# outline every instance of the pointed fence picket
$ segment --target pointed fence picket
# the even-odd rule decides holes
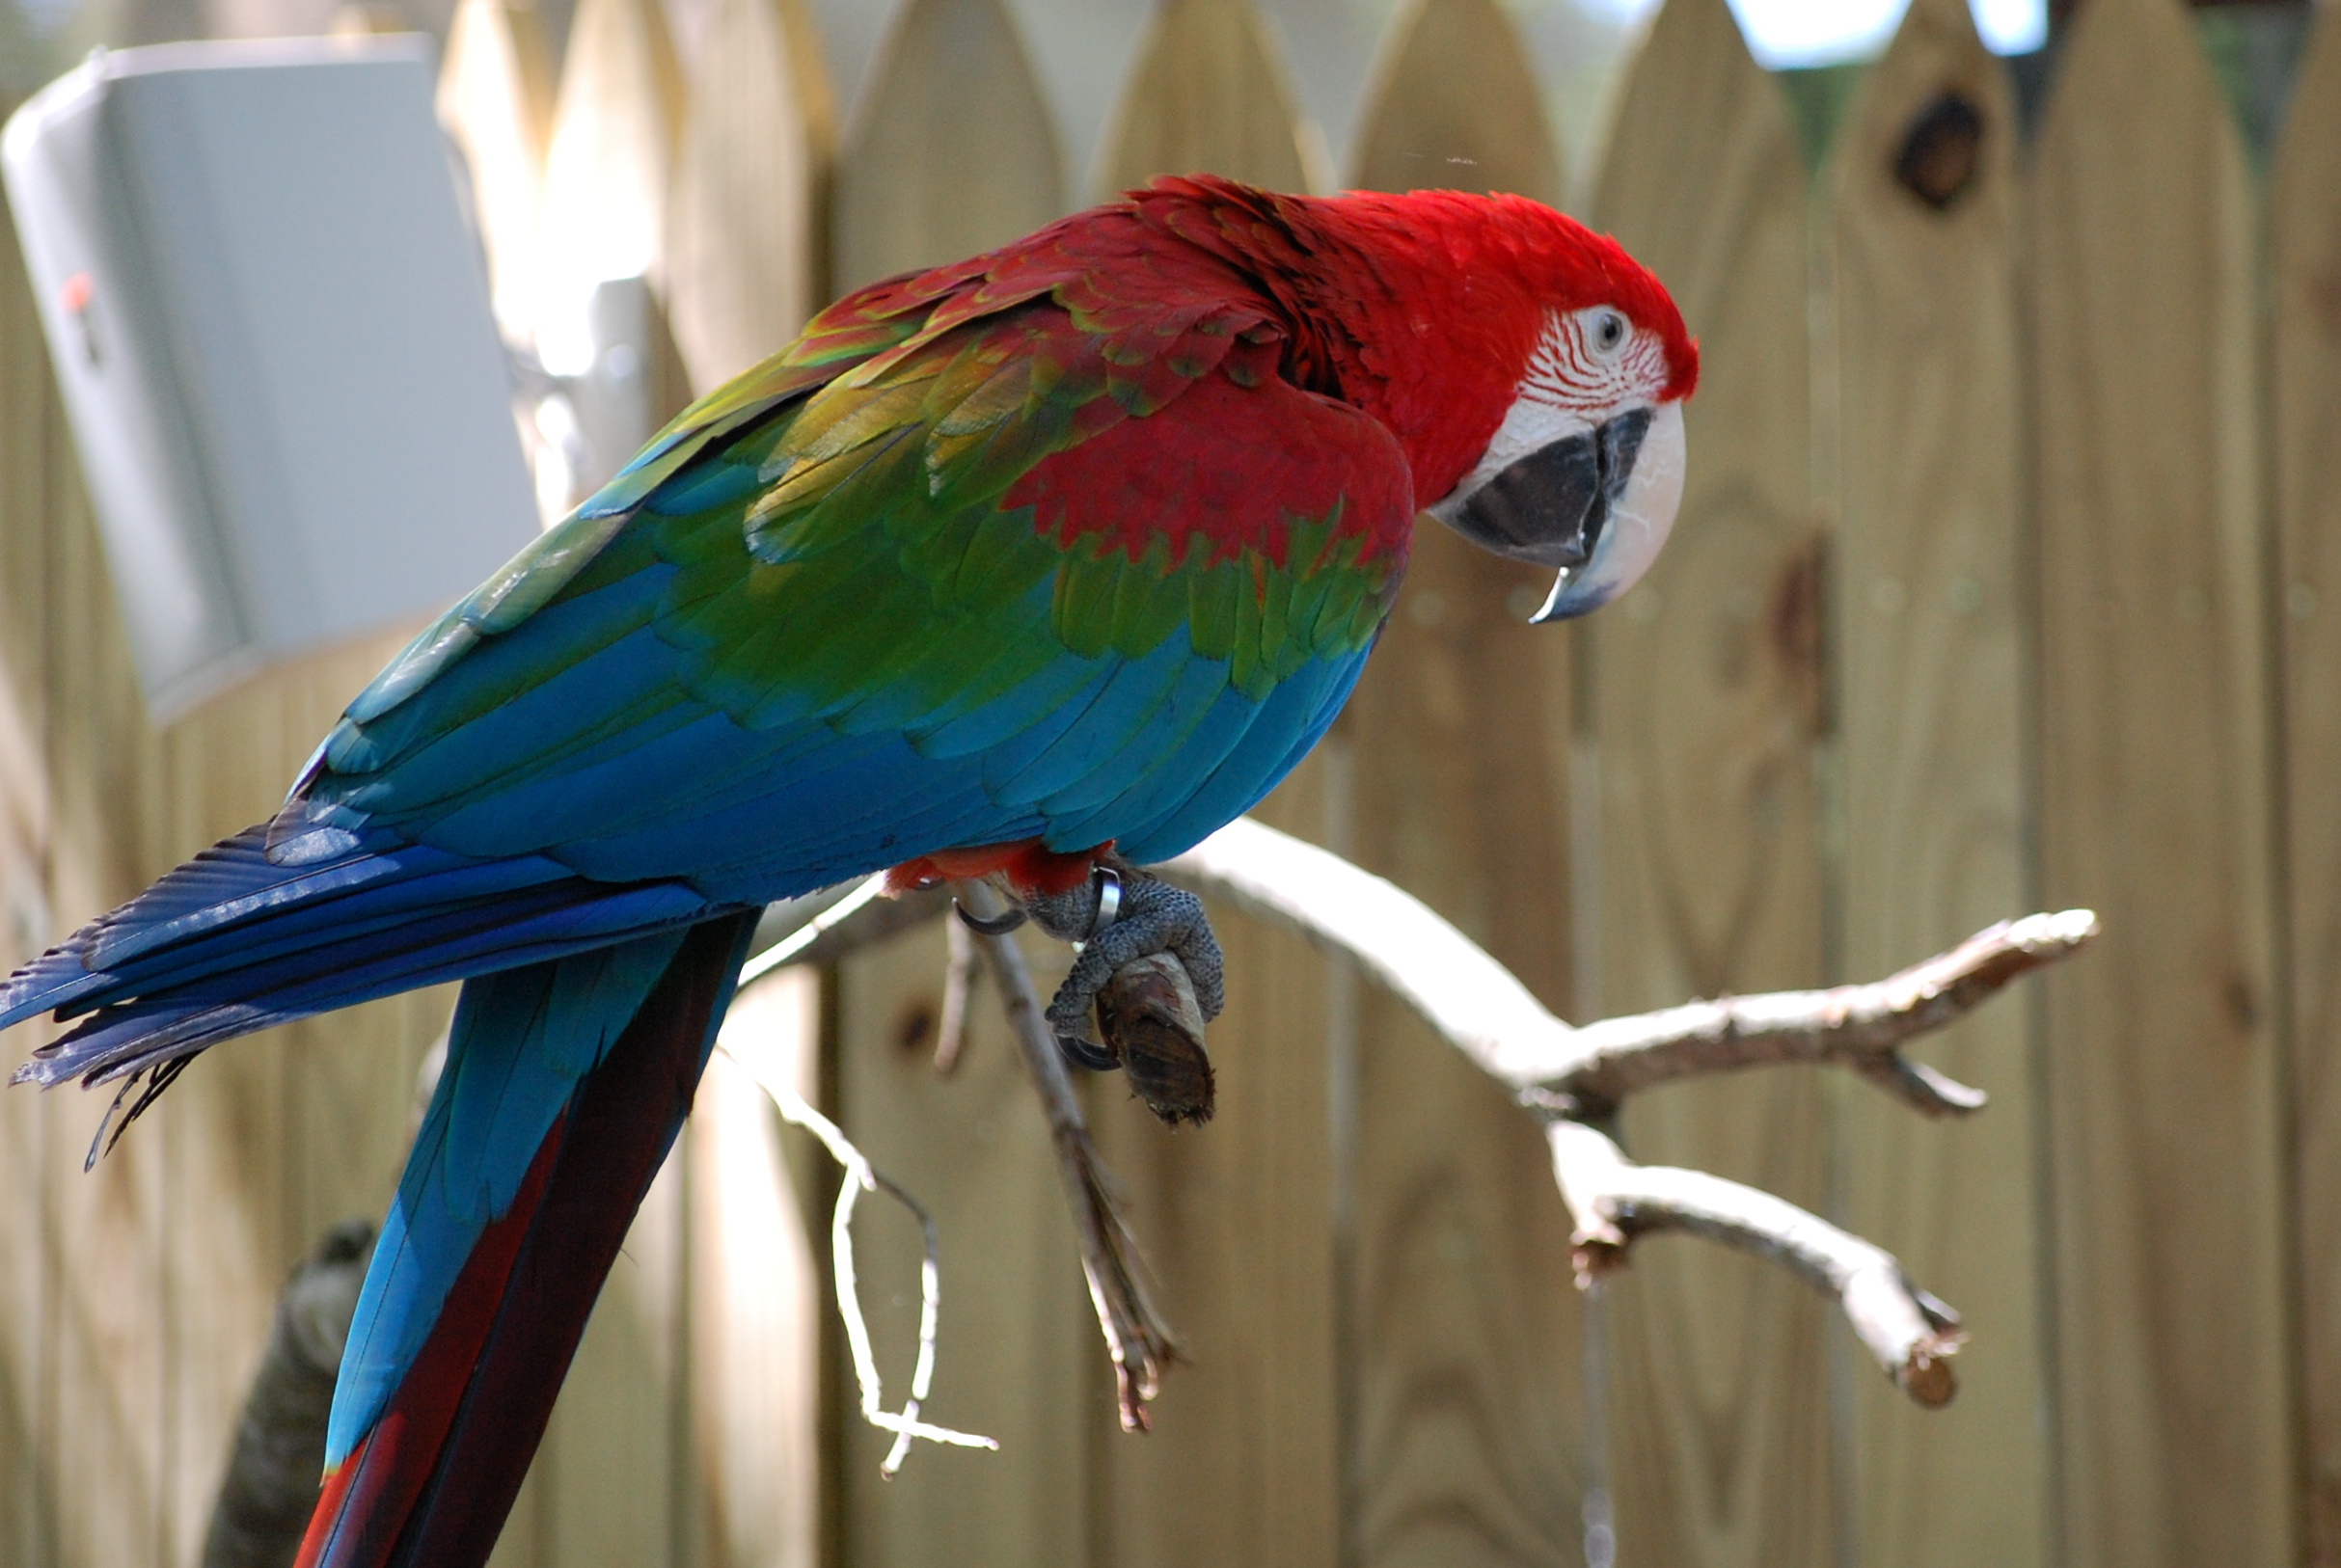
[[[826,78],[798,0],[715,0],[689,94],[669,204],[666,284],[670,326],[695,391],[705,392],[787,343],[822,298],[820,224],[834,139]]]
[[[1807,176],[1784,99],[1750,58],[1723,0],[1673,0],[1660,13],[1625,89],[1592,213],[1669,284],[1701,341],[1701,387],[1687,418],[1693,460],[1674,537],[1644,587],[1589,624],[1591,738],[1597,757],[1597,996],[1581,1002],[1611,1014],[1658,1006],[1688,995],[1813,985],[1825,977],[1818,754],[1828,712],[1821,657],[1824,526],[1813,505],[1807,309]],[[1765,1565],[1827,1561],[1837,1527],[1831,1484],[1823,1303],[1769,1264],[1677,1241],[1652,1248],[1607,1291],[1616,1364],[1610,1386],[1612,1476],[1620,1542],[1647,1560]],[[1640,1097],[1624,1118],[1636,1158],[1708,1168],[1817,1208],[1825,1203],[1826,1118],[1819,1072],[1793,1068],[1753,1079],[1701,1081]]]
[[[1116,1085],[1094,1092],[1100,1147],[1130,1191],[1132,1215],[1161,1284],[1164,1307],[1193,1364],[1168,1379],[1148,1438],[1133,1443],[1101,1421],[1099,1549],[1134,1568],[1207,1560],[1333,1568],[1341,1543],[1341,1468],[1332,1418],[1339,1378],[1330,1326],[1335,1310],[1327,1046],[1337,1013],[1327,962],[1299,940],[1222,910],[1212,917],[1255,960],[1230,972],[1227,1010],[1213,1027],[1220,1111],[1208,1128],[1172,1137]],[[1100,189],[1124,189],[1163,174],[1215,172],[1292,191],[1313,183],[1291,82],[1250,0],[1168,0],[1157,13],[1109,128],[1098,166]],[[1343,741],[1335,736],[1261,807],[1265,820],[1320,842],[1337,838],[1350,806]]]
[[[1250,0],[1161,0],[1103,139],[1094,187],[1101,199],[1163,174],[1210,171],[1280,190],[1324,189],[1333,182],[1326,155],[1296,114],[1294,90],[1272,38]]]
[[[1831,617],[1843,839],[1836,979],[1883,974],[2031,902],[2025,760],[2022,385],[2016,276],[2019,205],[2016,105],[2003,68],[1979,44],[1965,0],[1918,0],[1839,136],[1814,296],[1834,309],[1835,412],[1838,431]],[[2049,1438],[2034,1419],[2044,1371],[2039,1318],[2036,1032],[2027,1008],[1984,1010],[1928,1045],[1928,1059],[1992,1096],[1986,1116],[1928,1124],[1865,1085],[1837,1086],[1835,1184],[1848,1224],[1896,1252],[1917,1278],[1956,1304],[1982,1353],[1965,1362],[1959,1399],[1937,1419],[1914,1421],[1902,1393],[1862,1369],[1850,1438],[1852,1493],[1842,1517],[1864,1561],[1930,1568],[1987,1561],[2012,1568],[2051,1562]]]
[[[1335,1123],[1355,1128],[1337,1171],[1344,1517],[1352,1564],[1472,1560],[1492,1552],[1512,1562],[1577,1561],[1585,1471],[1581,1304],[1562,1247],[1517,1244],[1525,1236],[1563,1237],[1570,1225],[1550,1180],[1545,1144],[1500,1091],[1392,998],[1352,980],[1351,1071],[1336,1075]],[[1352,857],[1415,892],[1501,958],[1564,1016],[1573,1012],[1569,823],[1575,632],[1525,623],[1550,584],[1547,573],[1501,561],[1439,526],[1418,527],[1401,611],[1377,649],[1339,732],[1353,759]],[[1393,20],[1361,121],[1354,184],[1396,191],[1432,183],[1562,200],[1562,158],[1515,32],[1494,0],[1422,0]]]
[[[2300,1330],[2304,1437],[2301,1559],[2325,1568],[2341,1563],[2341,815],[2325,804],[2341,798],[2341,455],[2330,437],[2341,424],[2341,28],[2325,13],[2312,34],[2269,186],[2273,506],[2277,530],[2274,616],[2281,628],[2287,852],[2280,861],[2287,903],[2292,1014],[2290,1131],[2299,1206],[2292,1238],[2300,1294],[2292,1306]]]
[[[1565,1228],[1533,1127],[1397,1007],[1297,943],[1227,915],[1234,995],[1213,1036],[1220,1118],[1172,1136],[1102,1080],[1092,1112],[1185,1347],[1144,1439],[1119,1434],[1034,1107],[987,1007],[954,1074],[933,1071],[940,937],[905,936],[821,983],[785,982],[741,1014],[941,1220],[946,1291],[935,1419],[1002,1437],[1001,1453],[924,1450],[885,1484],[826,1324],[826,1169],[720,1067],[591,1325],[497,1564],[1579,1563],[1613,1500],[1620,1564],[2341,1562],[2341,1161],[2334,1074],[2341,642],[2330,634],[2341,321],[2341,18],[2319,15],[2259,210],[2232,119],[2175,0],[2088,0],[2029,140],[1959,0],[1918,0],[1830,137],[1805,138],[1719,0],[1667,0],[1621,85],[1586,206],[1673,286],[1706,355],[1681,531],[1646,587],[1574,630],[1518,625],[1539,583],[1427,527],[1396,618],[1347,716],[1265,812],[1417,890],[1571,1015],[1876,972],[2021,907],[2087,902],[2107,919],[2098,951],[1925,1049],[1995,1096],[1980,1120],[1921,1127],[1862,1085],[1783,1070],[1651,1094],[1625,1118],[1635,1152],[1752,1178],[1872,1234],[1968,1315],[1961,1399],[1918,1413],[1837,1341],[1823,1305],[1771,1269],[1688,1241],[1657,1241],[1590,1307],[1569,1285]],[[654,0],[582,0],[556,97],[526,7],[464,0],[449,41],[441,108],[467,161],[505,330],[527,341],[557,268],[648,273],[700,388],[772,351],[835,288],[1003,240],[1093,192],[1198,168],[1322,190],[1335,175],[1252,0],[1161,0],[1097,149],[1067,146],[1039,85],[1060,41],[1021,0],[909,0],[896,14],[842,146],[806,0],[709,0],[684,69]],[[447,1014],[434,992],[297,1026],[207,1058],[93,1177],[78,1174],[94,1100],[0,1093],[0,1562],[191,1564],[275,1287],[328,1222],[380,1209],[402,1154],[419,1059]],[[258,817],[392,637],[265,675],[160,733],[145,719],[13,243],[0,254],[0,959],[16,960],[215,836]],[[1390,11],[1359,94],[1349,179],[1566,194],[1544,85],[1498,0],[1407,0]],[[908,1368],[914,1236],[881,1207],[858,1226],[881,1364]]]
[[[2045,985],[2062,1531],[2067,1561],[2129,1568],[2204,1560],[2274,1564],[2294,1558],[2286,1279],[2282,997],[2275,968],[2268,767],[2272,741],[2252,210],[2240,137],[2180,9],[2166,0],[2101,0],[2076,24],[2038,148],[2033,192],[2035,461],[2040,611],[2040,836],[2044,899],[2097,907],[2108,928],[2102,951]]]
[[[507,336],[525,339],[533,328],[531,309],[543,257],[541,205],[548,140],[554,109],[554,74],[534,11],[502,0],[461,0],[449,31],[438,89],[438,115],[462,156],[489,269],[492,298],[500,325]]]
[[[839,292],[897,272],[947,262],[1002,244],[1060,215],[1069,205],[1068,184],[1056,128],[1013,18],[1001,0],[913,0],[897,18],[840,154],[834,192],[831,276]]]

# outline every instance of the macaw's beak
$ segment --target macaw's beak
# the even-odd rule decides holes
[[[1655,559],[1671,529],[1682,494],[1685,449],[1681,404],[1673,402],[1621,413],[1601,426],[1553,443],[1514,461],[1474,491],[1449,519],[1458,531],[1495,554],[1559,569],[1554,589],[1532,620],[1538,623],[1582,615],[1605,605],[1640,579]]]

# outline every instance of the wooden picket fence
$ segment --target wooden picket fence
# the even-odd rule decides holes
[[[1879,973],[2029,907],[2095,906],[2108,933],[2087,956],[1940,1039],[1929,1056],[1994,1097],[1980,1119],[1924,1125],[1859,1082],[1786,1068],[1649,1093],[1624,1119],[1634,1154],[1752,1180],[1878,1239],[1967,1317],[1959,1400],[1928,1414],[1893,1393],[1812,1295],[1772,1267],[1686,1239],[1648,1242],[1597,1300],[1572,1287],[1565,1220],[1536,1127],[1398,1005],[1289,937],[1219,915],[1232,956],[1217,1122],[1173,1136],[1103,1080],[1093,1112],[1187,1351],[1144,1438],[1122,1435],[1033,1099],[988,1011],[954,1074],[930,1067],[944,955],[935,931],[751,994],[739,1016],[940,1222],[946,1300],[933,1419],[999,1437],[999,1453],[923,1449],[886,1483],[832,1343],[823,1241],[830,1175],[721,1064],[606,1294],[497,1562],[578,1566],[1579,1563],[1674,1568],[2341,1565],[2341,16],[2317,20],[2272,155],[2255,160],[2177,0],[2086,0],[2031,133],[1960,0],[1919,0],[1841,117],[1822,162],[1719,0],[1666,0],[1625,77],[1578,208],[1657,269],[1703,342],[1682,523],[1646,586],[1566,632],[1520,624],[1540,584],[1428,527],[1394,623],[1348,714],[1262,813],[1424,896],[1569,1017]],[[772,349],[836,288],[990,244],[1153,173],[1208,168],[1287,188],[1464,183],[1570,201],[1536,75],[1497,0],[1405,0],[1388,26],[1347,162],[1328,169],[1250,0],[1163,0],[1095,154],[1064,147],[1003,0],[908,0],[855,112],[841,117],[801,0],[711,0],[686,65],[656,0],[581,0],[558,73],[526,8],[464,0],[449,39],[440,108],[469,163],[505,327],[525,337],[561,257],[648,277],[690,379],[702,387]],[[0,1093],[0,1564],[191,1564],[277,1284],[332,1220],[381,1211],[405,1144],[418,1064],[449,1007],[437,992],[313,1021],[207,1057],[95,1175],[79,1174],[93,1100]],[[0,253],[0,953],[13,962],[270,804],[318,731],[396,637],[269,673],[163,732],[145,718],[12,243]],[[881,1362],[909,1367],[915,1233],[884,1213],[861,1223]],[[1898,176],[1914,129],[1954,94],[1981,130],[1949,164]]]

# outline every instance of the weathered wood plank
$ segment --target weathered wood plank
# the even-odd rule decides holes
[[[2299,1210],[2295,1245],[2300,1293],[2293,1310],[2301,1334],[2305,1438],[2304,1560],[2323,1568],[2341,1563],[2341,826],[2327,803],[2341,797],[2341,456],[2330,436],[2341,424],[2341,24],[2327,12],[2315,22],[2273,173],[2271,193],[2275,503],[2283,634],[2289,917],[2292,968],[2294,1147]]]
[[[692,1120],[692,1408],[710,1563],[813,1568],[821,1544],[821,1316],[834,1311],[829,1277],[806,1230],[807,1212],[780,1146],[781,1130],[766,1093],[739,1066],[719,1053],[703,1082]],[[725,1040],[741,1040],[809,1102],[818,1098],[820,1029],[818,975],[801,971],[775,977],[740,999],[725,1024]]]
[[[898,18],[841,154],[835,185],[832,276],[840,292],[892,273],[947,261],[988,249],[1041,226],[1065,211],[1067,183],[1055,127],[1028,58],[1001,0],[914,0]]]
[[[939,1225],[942,1284],[938,1370],[926,1419],[997,1439],[998,1452],[920,1445],[890,1483],[878,1471],[892,1439],[861,1422],[850,1365],[838,1365],[842,1418],[843,1561],[857,1564],[918,1564],[977,1559],[1040,1568],[1090,1560],[1090,1413],[1103,1360],[1038,1102],[1005,1028],[994,988],[981,985],[969,1013],[970,1032],[953,1073],[939,1076],[932,1066],[945,957],[942,932],[930,926],[842,964],[837,987],[838,1109],[843,1125],[875,1165],[920,1199]],[[856,1222],[857,1265],[889,1408],[900,1409],[914,1360],[920,1251],[917,1226],[888,1200],[867,1199]],[[1053,987],[1065,964],[1060,948],[1034,943],[1043,987]]]
[[[1815,984],[1822,976],[1822,893],[1813,756],[1822,719],[1820,528],[1810,500],[1805,171],[1779,89],[1752,62],[1723,0],[1669,0],[1632,68],[1598,182],[1593,214],[1669,284],[1703,348],[1703,380],[1689,412],[1690,479],[1673,542],[1646,583],[1588,625],[1601,798],[1597,875],[1600,995],[1578,1003],[1615,1013],[1727,991]],[[1832,1525],[1822,1303],[1773,1267],[1690,1241],[1653,1245],[1613,1289],[1612,1448],[1620,1551],[1628,1561],[1803,1565],[1830,1558]],[[1700,1166],[1815,1206],[1823,1200],[1825,1124],[1819,1084],[1807,1070],[1669,1089],[1638,1099],[1625,1120],[1636,1158]]]
[[[45,1346],[53,1406],[44,1460],[67,1485],[54,1507],[57,1560],[66,1564],[160,1563],[166,1546],[167,1446],[163,1231],[167,1182],[167,1122],[144,1128],[87,1177],[78,1169],[105,1097],[69,1092],[43,1096],[48,1129],[45,1229],[53,1274]],[[44,458],[57,515],[43,521],[52,530],[48,670],[48,786],[53,803],[50,903],[61,924],[75,923],[136,890],[140,858],[142,783],[157,770],[157,742],[139,705],[96,533],[71,476],[75,472],[60,420]],[[102,1507],[82,1493],[79,1477],[105,1477]]]
[[[52,934],[47,864],[52,836],[45,758],[50,495],[47,455],[59,411],[30,291],[6,203],[0,200],[0,705],[4,705],[6,756],[0,760],[0,943],[13,962],[43,949]],[[47,1149],[49,1122],[43,1102],[22,1093],[0,1095],[0,1181],[16,1199],[0,1208],[0,1554],[12,1561],[55,1561],[55,1472],[46,1458],[53,1437],[53,1401],[48,1398],[47,1325],[54,1294],[54,1269],[45,1228],[52,1165]],[[38,1041],[20,1036],[0,1058],[11,1070]]]
[[[2073,28],[2038,146],[2035,180],[2037,453],[2041,599],[2041,835],[2046,904],[2098,908],[2108,934],[2087,959],[2048,978],[2062,1542],[2072,1564],[2279,1563],[2295,1557],[2285,1295],[2282,1054],[2272,933],[2264,516],[2259,492],[2251,201],[2238,138],[2180,7],[2167,0],[2094,0]]]
[[[1544,113],[1543,96],[1515,29],[1496,0],[1412,0],[1391,23],[1368,95],[1355,159],[1355,182],[1362,187],[1392,190],[1437,188],[1513,192],[1556,204],[1564,198],[1564,165],[1558,143]]]
[[[1583,1478],[1582,1310],[1566,1253],[1568,1226],[1538,1131],[1494,1085],[1386,994],[1359,997],[1353,1258],[1347,1281],[1351,1364],[1341,1370],[1355,1408],[1345,1489],[1354,1562],[1579,1563]],[[1547,575],[1505,562],[1424,520],[1397,614],[1342,722],[1356,767],[1353,858],[1419,895],[1497,955],[1565,1016],[1572,971],[1567,795],[1574,632],[1526,625]],[[1357,186],[1386,189],[1442,186],[1511,191],[1558,202],[1561,162],[1512,26],[1492,0],[1423,0],[1396,21],[1361,133]]]
[[[1110,1079],[1095,1093],[1100,1145],[1129,1189],[1133,1220],[1161,1282],[1165,1310],[1194,1361],[1171,1372],[1144,1440],[1113,1433],[1109,1404],[1101,1402],[1101,1554],[1134,1567],[1190,1562],[1331,1564],[1339,1548],[1341,1498],[1335,1435],[1334,1282],[1327,1106],[1327,964],[1298,940],[1219,909],[1211,916],[1229,954],[1229,1004],[1211,1031],[1219,1110],[1211,1124],[1172,1135]],[[1248,0],[1170,0],[1157,12],[1106,137],[1098,189],[1118,191],[1158,174],[1208,170],[1288,190],[1313,183],[1287,81]],[[1320,755],[1302,766],[1260,809],[1266,820],[1316,839],[1346,806]]]
[[[823,65],[797,0],[716,0],[690,88],[668,210],[667,283],[669,324],[695,389],[703,392],[784,347],[823,298],[822,207],[834,136]]]
[[[1287,72],[1250,0],[1164,0],[1154,17],[1102,141],[1094,188],[1102,200],[1162,174],[1216,173],[1273,189],[1296,191],[1329,188],[1332,177],[1320,149],[1308,144],[1300,127]]]
[[[1965,0],[1916,0],[1836,148],[1833,246],[1839,407],[1835,637],[1844,829],[1841,980],[1880,975],[2029,907],[2023,745],[2020,407],[2015,257],[2017,116],[2003,67],[1979,44]],[[1838,1099],[1845,1221],[1900,1257],[1915,1277],[1957,1305],[1974,1338],[1953,1406],[1928,1414],[1863,1367],[1851,1448],[1860,1560],[1901,1565],[2037,1564],[2050,1557],[2048,1433],[2042,1428],[2032,1015],[2021,1002],[2001,1003],[1926,1043],[1922,1054],[1993,1096],[1982,1118],[1933,1123],[1857,1085]]]

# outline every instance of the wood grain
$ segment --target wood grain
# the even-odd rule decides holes
[[[2327,803],[2341,797],[2341,457],[2330,437],[2341,424],[2341,28],[2331,14],[2319,14],[2275,157],[2270,196],[2273,292],[2273,474],[2283,649],[2289,907],[2292,972],[2293,1142],[2299,1207],[2296,1239],[2305,1436],[2304,1560],[2323,1568],[2341,1565],[2341,825]]]
[[[1214,908],[1211,919],[1229,953],[1227,1009],[1209,1033],[1219,1108],[1210,1125],[1169,1132],[1114,1079],[1100,1080],[1093,1095],[1100,1147],[1130,1191],[1131,1217],[1161,1284],[1161,1301],[1193,1364],[1174,1368],[1155,1408],[1155,1431],[1140,1440],[1118,1433],[1104,1404],[1098,1405],[1100,1554],[1135,1568],[1193,1562],[1331,1565],[1341,1545],[1341,1489],[1336,1442],[1335,1284],[1328,1132],[1329,970],[1301,940]],[[1285,74],[1248,0],[1170,0],[1157,13],[1104,140],[1096,188],[1107,194],[1161,174],[1208,170],[1287,190],[1313,183]],[[1319,840],[1348,805],[1320,748],[1260,809],[1267,821]]]
[[[1098,1078],[1091,1097],[1101,1149],[1129,1192],[1130,1218],[1161,1285],[1159,1298],[1190,1362],[1172,1369],[1154,1407],[1155,1430],[1141,1438],[1120,1434],[1104,1402],[1098,1405],[1103,1558],[1132,1568],[1184,1568],[1189,1563],[1332,1568],[1342,1534],[1336,1443],[1335,1285],[1328,1128],[1329,966],[1300,939],[1215,906],[1210,916],[1227,951],[1228,1006],[1208,1036],[1218,1086],[1217,1114],[1207,1126],[1168,1130],[1115,1078]],[[1340,775],[1322,744],[1257,812],[1275,825],[1320,840],[1345,809]]]
[[[1703,350],[1702,384],[1688,412],[1689,483],[1672,543],[1644,585],[1588,624],[1600,793],[1597,879],[1599,994],[1578,1006],[1614,1014],[1729,991],[1812,985],[1822,979],[1822,889],[1814,763],[1823,719],[1819,530],[1810,490],[1805,168],[1779,90],[1750,60],[1724,0],[1668,0],[1634,64],[1598,181],[1593,215],[1671,287]],[[1822,1302],[1769,1265],[1684,1240],[1651,1246],[1613,1289],[1612,1451],[1621,1561],[1788,1565],[1829,1560],[1833,1533]],[[1810,1069],[1673,1088],[1637,1099],[1624,1122],[1636,1159],[1695,1165],[1814,1206],[1823,1201],[1825,1124],[1819,1083]]]
[[[470,178],[472,203],[488,257],[493,304],[505,336],[525,342],[533,329],[533,298],[543,256],[540,214],[547,147],[554,106],[554,68],[533,9],[505,0],[461,0],[449,25],[437,93],[438,116],[462,155]]]
[[[1055,125],[1014,24],[1000,0],[914,0],[898,17],[841,153],[835,186],[832,275],[840,292],[896,272],[945,262],[994,247],[1040,226],[1066,211],[1067,184]]]
[[[2073,28],[2038,146],[2034,194],[2043,892],[2047,904],[2098,909],[2107,933],[2088,958],[2047,980],[2063,1557],[2074,1564],[2279,1563],[2295,1558],[2285,1294],[2282,1044],[2273,946],[2264,514],[2259,492],[2251,201],[2239,140],[2181,8],[2167,0],[2094,0]]]
[[[1512,192],[1559,205],[1565,194],[1564,160],[1517,32],[1496,0],[1410,0],[1391,24],[1368,96],[1356,155],[1354,183],[1362,187],[1399,191],[1430,188]]]
[[[46,664],[49,530],[34,521],[52,516],[62,500],[50,495],[52,425],[59,414],[31,294],[4,201],[0,203],[0,667],[9,756],[0,766],[0,940],[13,963],[39,952],[51,936],[47,857],[53,833],[44,751],[48,720]],[[46,1348],[54,1300],[54,1265],[47,1240],[50,1116],[42,1099],[0,1094],[0,1180],[14,1200],[0,1206],[0,1553],[11,1561],[55,1561],[55,1493],[42,1459],[54,1438],[54,1403]],[[37,1041],[20,1038],[0,1060],[11,1068]]]
[[[939,1229],[942,1286],[938,1372],[926,1419],[997,1439],[999,1452],[920,1446],[890,1483],[878,1471],[891,1439],[859,1421],[850,1367],[833,1367],[843,1403],[843,1560],[857,1564],[916,1564],[980,1560],[1046,1568],[1089,1560],[1089,1412],[1097,1410],[1104,1365],[1038,1103],[1010,1042],[994,992],[980,990],[955,1072],[944,1078],[932,1068],[945,956],[942,931],[931,925],[843,963],[838,984],[838,1109],[844,1127],[876,1165],[925,1203]],[[920,1242],[915,1223],[888,1201],[864,1203],[856,1221],[857,1261],[889,1408],[899,1409],[914,1360]],[[1063,972],[1062,949],[1034,944],[1042,987],[1051,989]]]
[[[812,1566],[821,1546],[821,1319],[834,1311],[823,1246],[818,1256],[806,1222],[821,1206],[793,1176],[779,1141],[785,1135],[762,1088],[721,1052],[710,1065],[693,1114],[691,1160],[691,1341],[693,1441],[710,1534],[704,1559],[711,1564]],[[777,976],[740,998],[724,1026],[724,1039],[746,1041],[809,1102],[819,1099],[819,978],[811,971]]]
[[[785,346],[823,298],[821,215],[834,136],[819,53],[805,47],[809,25],[801,14],[800,0],[716,0],[693,78],[668,208],[667,289],[670,326],[695,389],[702,392]]]
[[[2018,122],[2004,68],[1978,41],[1965,0],[1916,0],[1836,145],[1832,233],[1839,409],[1834,630],[1844,827],[1841,981],[1875,977],[2031,907],[2022,740],[2026,694],[2018,572],[2022,499],[2016,254]],[[1923,1056],[1992,1096],[1980,1119],[1929,1122],[1883,1096],[1850,1084],[1838,1102],[1844,1219],[1959,1309],[1974,1341],[1959,1361],[1960,1395],[1946,1411],[1927,1415],[1862,1367],[1850,1453],[1860,1560],[1915,1567],[2039,1564],[2050,1558],[2047,1436],[2037,1418],[2045,1384],[2040,1343],[2032,1012],[2011,997],[1924,1043]],[[1958,103],[1981,124],[1966,181],[1940,209],[1896,176],[1915,133],[1958,136]],[[1961,170],[1960,146],[1943,139],[1917,184],[1930,195],[1950,187]]]
[[[1583,1477],[1582,1312],[1565,1244],[1569,1228],[1538,1130],[1496,1087],[1389,996],[1369,990],[1359,1000],[1353,1257],[1347,1282],[1355,1428],[1344,1485],[1356,1563],[1579,1563]],[[1353,858],[1431,903],[1566,1014],[1572,971],[1567,793],[1574,630],[1525,624],[1548,585],[1545,574],[1500,560],[1424,519],[1399,608],[1342,723],[1356,763]],[[1425,0],[1395,22],[1360,139],[1359,187],[1501,189],[1557,202],[1561,162],[1512,26],[1491,0]]]
[[[1103,137],[1093,187],[1101,201],[1162,174],[1216,173],[1273,189],[1296,191],[1329,188],[1332,176],[1320,147],[1299,123],[1289,76],[1250,0],[1163,0],[1152,22]]]

